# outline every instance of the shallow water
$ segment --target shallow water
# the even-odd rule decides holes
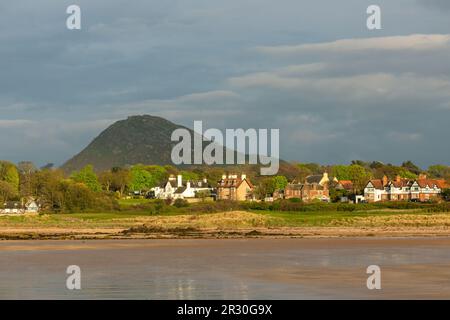
[[[86,241],[16,241],[0,242],[0,299],[198,299],[385,299],[450,298],[450,239],[381,239],[371,238],[367,239],[303,239],[191,240],[128,240]],[[366,284],[366,268],[370,265],[377,265],[381,268],[382,290],[368,290]],[[70,265],[78,265],[81,269],[81,290],[70,291],[66,287],[66,268]]]

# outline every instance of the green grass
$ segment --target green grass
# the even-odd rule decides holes
[[[148,199],[144,199],[138,198],[140,199],[119,199],[118,201],[120,206],[122,207],[126,207],[139,205],[146,204],[153,202],[155,200]]]
[[[278,221],[283,221],[281,226],[292,227],[326,226],[336,222],[347,222],[356,218],[375,217],[386,217],[393,216],[418,214],[421,215],[430,215],[421,211],[413,210],[391,211],[377,211],[373,210],[367,211],[356,211],[352,212],[338,211],[326,211],[304,212],[271,211],[267,210],[266,211],[260,210],[253,210],[250,212],[273,218],[278,218]]]
[[[339,226],[375,226],[382,227],[386,225],[400,226],[405,225],[430,225],[445,226],[450,225],[450,213],[427,213],[425,209],[388,209],[384,208],[365,210],[347,211],[332,211],[328,209],[313,211],[285,211],[263,210],[246,210],[235,208],[221,209],[213,207],[210,214],[205,211],[205,204],[192,205],[185,208],[178,208],[171,206],[164,206],[158,211],[153,200],[141,199],[120,200],[121,211],[107,212],[74,213],[56,214],[43,214],[36,216],[0,216],[0,229],[5,228],[62,228],[66,229],[77,228],[83,229],[108,228],[128,228],[149,223],[165,225],[172,224],[187,226],[193,223],[204,223],[210,227],[227,225],[239,228],[243,221],[255,219],[255,226],[264,225],[270,227],[316,227]],[[231,211],[240,213],[238,214],[227,214]],[[228,217],[236,217],[231,221]],[[247,217],[245,210],[249,213]]]

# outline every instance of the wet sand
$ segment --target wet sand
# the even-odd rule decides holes
[[[450,228],[447,226],[406,227],[408,226],[397,227],[328,227],[300,227],[262,228],[260,227],[227,229],[209,228],[196,229],[194,228],[176,228],[163,230],[155,229],[151,229],[140,232],[130,232],[129,229],[112,228],[84,229],[52,228],[18,229],[20,228],[2,228],[0,231],[0,240],[105,240],[109,239],[126,240],[132,239],[136,240],[141,239],[231,239],[254,238],[279,239],[298,238],[329,238],[362,237],[450,237]]]
[[[0,299],[7,299],[172,299],[450,299],[450,238],[362,238],[330,239],[245,239],[129,240],[43,241],[10,241],[0,242]],[[82,271],[82,291],[71,291],[66,289],[66,268],[70,265],[79,265]],[[368,290],[366,286],[366,268],[370,265],[377,265],[381,267],[382,290]]]

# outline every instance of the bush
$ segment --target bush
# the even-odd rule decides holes
[[[176,199],[173,204],[175,207],[180,208],[184,207],[188,207],[189,205],[188,201],[183,199]]]

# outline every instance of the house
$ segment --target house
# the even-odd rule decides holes
[[[326,201],[328,202],[330,198],[329,196],[329,192],[327,184],[321,185],[318,183],[295,183],[295,181],[287,185],[285,189],[284,194],[285,199],[298,198],[305,202],[310,202],[315,200]]]
[[[171,175],[168,180],[164,185],[157,187],[151,189],[151,193],[152,197],[162,199],[178,199],[195,198],[199,192],[210,192],[214,190],[208,183],[207,179],[200,180],[196,181],[192,180],[183,182],[182,175],[178,175],[175,179],[175,175]]]
[[[227,175],[223,175],[217,186],[217,200],[225,200],[244,201],[253,199],[253,195],[254,187],[244,173],[239,177],[233,174]]]
[[[364,197],[367,202],[390,201],[418,201],[423,202],[438,198],[443,189],[447,188],[446,180],[428,179],[425,175],[421,174],[418,179],[405,179],[398,176],[393,180],[390,180],[385,176],[381,179],[370,180],[364,189]]]
[[[307,176],[306,179],[305,183],[310,184],[317,184],[321,186],[323,186],[331,181],[338,182],[338,181],[335,177],[331,180],[330,179],[327,172],[322,173],[324,174],[313,175]]]
[[[36,201],[32,199],[30,199],[26,201],[9,201],[4,203],[3,205],[0,209],[0,214],[19,214],[32,213],[36,213],[38,212],[40,208]]]
[[[185,184],[181,183],[181,186],[178,186],[173,195],[173,199],[181,199],[194,198],[198,197],[199,193],[203,192],[207,194],[210,194],[213,190],[213,189],[208,183],[207,179],[205,178],[206,179],[196,181],[194,180],[187,181]]]
[[[314,175],[306,177],[306,178],[304,183],[297,183],[295,180],[287,185],[284,191],[284,198],[287,199],[296,198],[300,199],[305,202],[308,202],[316,200],[325,201],[330,201],[328,185],[330,181],[327,173],[326,172],[321,175]]]
[[[344,190],[351,193],[354,191],[354,186],[352,181],[350,180],[339,180],[336,184],[335,188],[338,190]]]

